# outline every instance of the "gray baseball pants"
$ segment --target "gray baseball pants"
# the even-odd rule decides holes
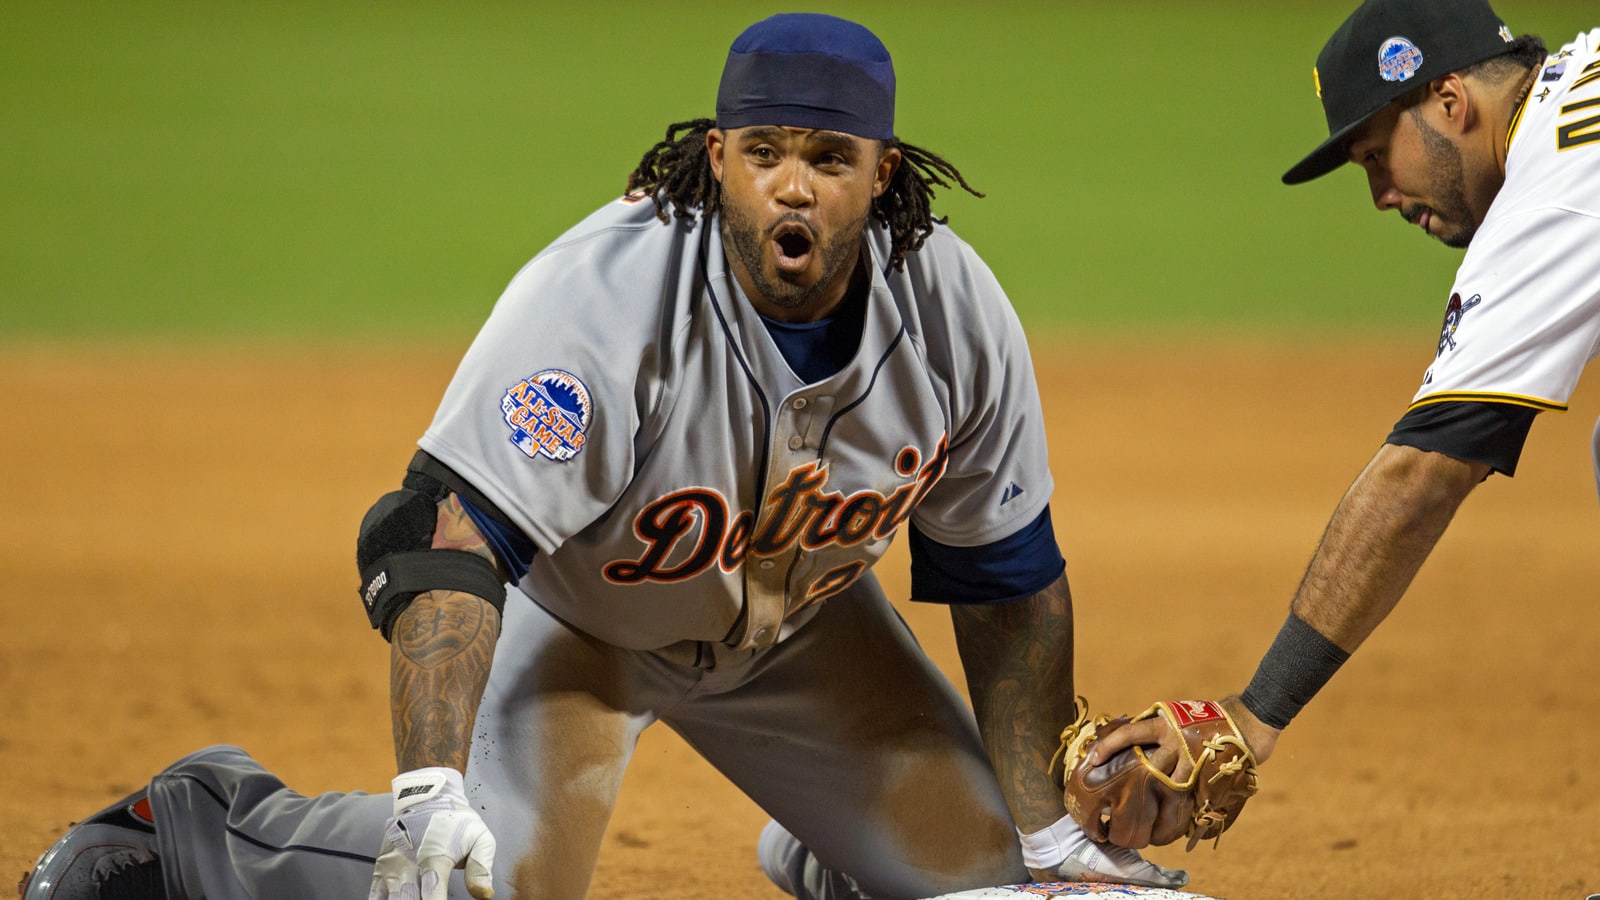
[[[641,730],[659,719],[667,724],[806,846],[825,870],[846,873],[869,895],[884,897],[923,897],[955,890],[1027,880],[1010,814],[985,755],[968,705],[929,660],[870,575],[820,608],[795,634],[764,652],[736,651],[723,645],[675,645],[660,651],[627,651],[574,631],[513,590],[479,717],[465,782],[470,797],[497,838],[496,898],[580,898],[585,895],[622,776]],[[153,779],[150,792],[169,891],[175,898],[365,897],[391,803],[389,794],[297,795],[237,747],[213,747],[182,759]],[[450,897],[468,897],[457,872]]]

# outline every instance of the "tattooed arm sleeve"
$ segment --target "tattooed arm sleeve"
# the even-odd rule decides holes
[[[951,606],[955,635],[972,702],[986,749],[1019,828],[1028,833],[1047,827],[1066,814],[1061,793],[1048,774],[1048,764],[1056,748],[1058,731],[1075,717],[1072,604],[1065,573],[1039,593],[1013,603]]]
[[[428,766],[448,766],[464,772],[467,763],[473,723],[484,691],[500,626],[499,612],[483,599],[459,591],[432,591],[417,596],[396,622],[391,645],[391,706],[393,733],[398,770],[404,772]],[[495,555],[454,494],[440,502],[432,547],[476,552],[493,561]],[[507,574],[495,563],[503,578]]]

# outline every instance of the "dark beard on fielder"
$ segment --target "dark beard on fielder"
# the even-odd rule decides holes
[[[1453,248],[1467,248],[1478,230],[1466,194],[1463,158],[1460,149],[1428,124],[1421,115],[1413,111],[1414,121],[1419,130],[1431,167],[1430,187],[1435,202],[1434,211],[1446,221],[1458,225],[1455,229],[1437,237],[1442,243]]]
[[[764,234],[751,218],[741,209],[728,203],[724,193],[721,209],[722,224],[721,229],[725,250],[729,248],[749,275],[763,299],[780,308],[787,309],[801,309],[820,296],[841,270],[854,263],[860,252],[862,238],[870,216],[870,211],[851,227],[845,228],[831,240],[813,246],[811,252],[819,254],[821,272],[817,281],[808,288],[791,282],[780,273],[776,280],[769,278],[764,267],[764,254],[771,241],[771,231],[788,221],[804,221],[803,217],[793,214],[780,219]]]

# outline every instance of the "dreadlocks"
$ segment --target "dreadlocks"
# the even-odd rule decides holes
[[[699,213],[710,215],[720,207],[720,187],[711,170],[705,138],[716,122],[705,118],[669,125],[665,138],[648,150],[628,179],[627,192],[648,192],[663,223],[669,221],[668,202],[673,208],[670,214],[682,219],[692,219]],[[893,138],[886,146],[900,149],[903,160],[884,193],[873,201],[872,216],[890,231],[892,242],[890,266],[902,269],[906,255],[919,249],[936,224],[943,224],[947,219],[933,216],[931,206],[935,187],[950,188],[952,181],[977,198],[985,196],[967,183],[958,170],[942,157]]]

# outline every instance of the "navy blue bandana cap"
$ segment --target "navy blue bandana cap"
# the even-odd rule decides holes
[[[889,52],[873,33],[859,24],[823,14],[794,13],[775,15],[751,25],[732,44],[719,85],[716,120],[719,128],[734,128],[762,125],[788,126],[836,131],[869,139],[888,140],[894,137],[893,119],[895,80]]]

